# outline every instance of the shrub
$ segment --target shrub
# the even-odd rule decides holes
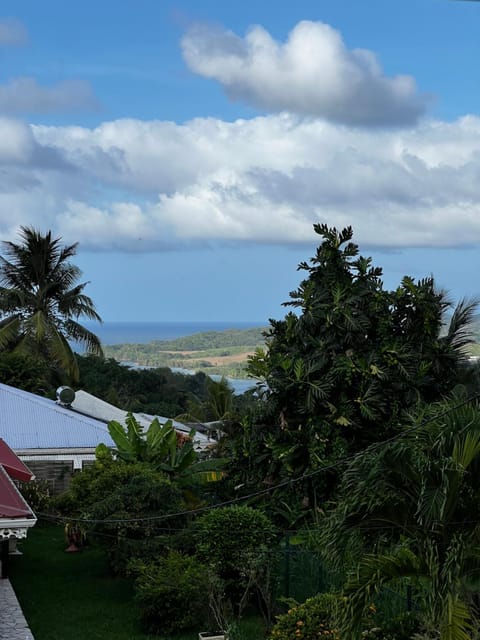
[[[51,499],[51,491],[48,482],[44,480],[33,480],[29,482],[22,482],[19,484],[19,488],[22,495],[31,508],[35,513],[40,512],[45,512],[49,510]]]
[[[321,639],[340,640],[345,640],[337,627],[337,607],[343,603],[339,595],[331,593],[323,593],[308,599],[304,603],[293,606],[288,612],[279,616],[270,634],[269,640],[317,640]],[[377,620],[376,610],[373,604],[363,622],[362,640],[409,640],[418,628],[418,623],[414,615],[406,612],[382,623]]]
[[[262,512],[247,506],[233,506],[211,510],[197,520],[194,525],[197,553],[200,558],[215,564],[220,573],[237,572],[244,567],[244,563],[251,557],[266,559],[271,549],[275,544],[275,530],[271,522]]]
[[[277,617],[277,621],[272,629],[269,640],[293,640],[297,639],[306,640],[316,640],[323,638],[333,640],[340,640],[340,636],[335,624],[335,614],[338,596],[330,593],[323,593],[308,599],[303,603],[292,607],[288,612]]]
[[[139,568],[139,574],[135,582],[135,598],[140,607],[142,621],[147,631],[151,633],[167,634],[177,632],[205,624],[209,617],[209,601],[208,590],[210,579],[208,567],[203,564],[193,557],[184,556],[172,550],[166,557],[153,564],[144,565]]]
[[[414,613],[406,612],[383,622],[377,623],[373,620],[362,633],[362,639],[367,640],[410,640],[419,627],[419,621]]]
[[[225,597],[239,617],[254,593],[258,596],[262,612],[267,620],[270,618],[271,606],[271,568],[274,564],[276,547],[276,537],[274,527],[265,514],[248,506],[233,506],[212,510],[201,517],[194,523],[194,538],[196,545],[196,553],[199,558],[210,566],[212,570],[225,583]]]
[[[129,561],[134,558],[150,558],[166,547],[163,542],[157,544],[157,538],[184,524],[186,517],[180,516],[162,520],[162,516],[179,513],[185,509],[180,489],[160,472],[154,470],[144,463],[127,464],[121,461],[102,460],[75,477],[69,491],[57,500],[61,512],[71,517],[80,513],[88,520],[98,521],[89,529],[99,535],[99,540],[107,546],[111,569],[116,573],[124,572]],[[146,544],[154,540],[154,545]]]

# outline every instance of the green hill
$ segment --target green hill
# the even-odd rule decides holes
[[[260,327],[249,329],[239,330],[233,329],[219,332],[213,331],[195,334],[168,341],[154,341],[143,344],[119,344],[104,347],[105,355],[118,361],[135,363],[142,366],[183,368],[196,371],[200,370],[210,374],[227,375],[233,377],[244,377],[246,364],[248,355],[253,353],[256,348],[263,345],[265,328]]]

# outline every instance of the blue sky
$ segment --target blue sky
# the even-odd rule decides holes
[[[51,230],[67,242],[79,242],[78,259],[90,292],[104,320],[259,320],[282,316],[281,304],[298,283],[297,263],[311,256],[318,242],[311,225],[318,221],[341,227],[351,224],[362,252],[384,268],[385,284],[394,288],[404,275],[430,276],[455,299],[480,294],[478,279],[480,232],[480,37],[480,3],[445,0],[298,0],[294,3],[259,0],[238,2],[133,0],[69,3],[57,1],[3,0],[0,17],[0,239],[15,239],[20,224]]]

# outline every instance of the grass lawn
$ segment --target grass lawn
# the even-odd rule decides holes
[[[29,625],[36,640],[114,640],[159,640],[160,636],[153,636],[142,633],[139,623],[138,611],[133,601],[133,592],[131,582],[122,578],[112,578],[109,574],[107,561],[102,550],[93,546],[80,553],[66,553],[62,526],[43,526],[38,524],[28,533],[28,538],[19,545],[23,555],[11,557],[10,578]],[[242,640],[261,640],[264,636],[263,625],[257,620],[246,620],[242,625]],[[198,632],[177,636],[174,640],[198,640]]]

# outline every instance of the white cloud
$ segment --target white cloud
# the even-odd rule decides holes
[[[0,116],[0,165],[26,164],[31,158],[35,144],[35,141],[31,130],[29,126],[22,122]]]
[[[27,223],[55,230],[70,241],[80,241],[83,248],[97,250],[162,251],[175,246],[193,247],[210,243],[260,243],[293,244],[314,242],[312,223],[323,221],[338,227],[352,224],[356,240],[363,245],[397,248],[413,246],[458,246],[480,244],[480,118],[469,116],[450,123],[431,121],[406,130],[375,130],[352,128],[282,114],[229,123],[212,119],[197,119],[178,126],[172,122],[123,120],[105,123],[96,128],[29,126],[11,119],[0,119],[0,237],[10,234],[15,224]]]
[[[363,49],[347,50],[340,33],[328,25],[320,22],[302,21],[295,26],[285,43],[279,43],[261,26],[253,26],[243,39],[229,31],[205,25],[197,25],[189,30],[182,40],[183,55],[191,70],[205,77],[218,80],[232,99],[239,100],[270,111],[283,111],[324,118],[330,121],[350,125],[385,126],[409,125],[415,123],[426,110],[426,98],[418,94],[414,78],[404,75],[389,78],[385,76],[374,53]]]
[[[90,84],[84,81],[78,80],[63,81],[52,86],[40,86],[35,79],[27,77],[13,79],[6,84],[0,86],[0,113],[9,114],[62,112],[83,109],[96,109],[97,103]]]
[[[20,77],[11,79],[4,84],[0,84],[0,115],[13,115],[37,113],[47,113],[97,109],[98,102],[89,83],[82,80],[68,80],[49,86],[42,86],[33,77]],[[28,43],[28,34],[24,25],[16,19],[0,19],[0,46],[18,46]]]
[[[16,19],[10,18],[3,19],[0,19],[0,46],[20,46],[25,44],[28,40],[28,34],[24,25]]]

